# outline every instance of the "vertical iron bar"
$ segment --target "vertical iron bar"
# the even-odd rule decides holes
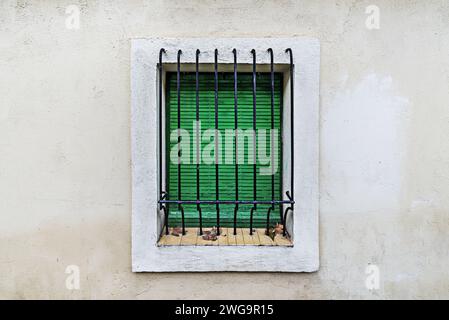
[[[253,227],[253,222],[254,210],[256,209],[256,205],[254,204],[250,211],[250,235],[252,235],[252,229],[253,231],[252,225]]]
[[[274,144],[273,138],[274,124],[274,66],[273,51],[270,47],[269,52],[270,50],[270,56],[271,86],[271,128],[272,132],[271,133],[271,137],[270,141],[273,141],[273,146]],[[272,200],[276,200],[274,198],[274,170],[272,170],[271,185]],[[277,152],[277,150],[272,150],[271,153],[271,157],[272,165],[274,162],[274,152]]]
[[[252,73],[253,95],[253,162],[254,160],[253,169],[253,196],[254,200],[257,200],[257,187],[256,166],[256,162],[257,164],[256,157],[256,53],[255,49],[251,49],[251,53],[253,57],[253,69]],[[253,217],[254,211],[257,207],[257,204],[254,204],[254,206],[251,210],[250,217],[250,235],[252,235],[253,227]]]
[[[291,157],[291,189],[290,200],[294,201],[294,66],[292,48],[287,48],[284,52],[289,53],[290,59],[290,115],[291,124],[290,122],[291,140],[291,145],[290,149]],[[286,213],[283,218],[281,215],[281,217],[283,224],[283,234],[285,237],[286,231]],[[293,202],[291,205],[291,209],[293,212]]]
[[[291,170],[291,193],[292,201],[294,198],[294,71],[293,54],[291,48],[286,49],[286,50],[290,55],[290,106],[291,104],[290,111],[290,117],[291,123],[290,127],[291,135]]]
[[[164,52],[165,54],[165,49],[161,47],[159,54],[159,63],[158,67],[159,73],[159,124],[159,176],[158,174],[159,180],[159,201],[162,197],[162,143],[162,79],[163,75],[162,62],[162,56]],[[162,209],[162,204],[160,204],[160,209]]]
[[[181,161],[180,157],[181,153],[180,146],[181,138],[180,134],[181,124],[181,115],[180,92],[180,57],[182,53],[182,50],[178,50],[177,57],[177,114],[178,136],[178,170],[177,174],[178,182],[178,200],[182,199],[181,173]],[[182,204],[178,204],[178,210],[181,210],[182,226],[182,234],[185,235],[185,222],[184,211],[181,205]]]
[[[214,64],[215,94],[214,100],[215,104],[215,162],[216,194],[216,200],[220,199],[219,198],[219,174],[218,161],[219,157],[218,142],[218,49],[215,49],[214,56]],[[216,204],[217,218],[217,235],[221,234],[220,233],[220,208],[218,203]]]
[[[270,144],[270,148],[274,146],[274,133],[273,135],[274,129],[274,60],[272,47],[267,50],[270,54],[270,60],[271,92],[271,121]],[[274,169],[272,166],[271,179],[271,190],[272,200],[274,201],[275,194],[274,185]],[[274,161],[274,152],[276,152],[279,150],[271,150],[271,163],[273,167]],[[270,210],[268,212],[267,223],[267,233],[268,233],[269,216]],[[274,210],[274,204],[272,204],[271,209],[272,210]]]
[[[267,214],[266,229],[266,235],[269,235],[269,231],[270,215],[271,211],[274,210],[274,205],[272,205],[272,206],[268,208]]]
[[[199,167],[200,163],[200,153],[199,134],[200,136],[199,127],[199,57],[200,51],[198,48],[196,51],[196,184],[197,200],[200,200],[200,172]],[[199,213],[199,223],[200,235],[204,234],[203,233],[202,226],[202,211],[199,204],[197,204],[197,209]]]
[[[238,141],[238,90],[237,75],[238,77],[237,70],[237,51],[234,47],[233,51],[234,58],[234,109],[235,139],[235,194],[235,198],[237,202],[239,199],[239,191],[238,170],[238,147],[237,149]],[[234,235],[238,234],[236,230],[237,224],[237,217],[238,205],[237,203],[234,212]]]
[[[159,192],[158,196],[160,201],[163,198],[162,181],[163,172],[162,171],[163,166],[162,165],[162,155],[163,151],[162,136],[162,110],[163,106],[162,99],[162,82],[163,74],[162,59],[162,55],[166,52],[164,48],[161,48],[159,52],[159,63],[158,67],[159,75],[159,111],[158,109],[159,117],[159,141],[158,139],[159,147],[159,171],[158,176]],[[159,202],[159,209],[164,211],[165,228],[165,232],[167,236],[169,234],[168,217],[168,211],[165,205]]]

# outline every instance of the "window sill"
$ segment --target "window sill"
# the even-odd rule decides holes
[[[186,228],[186,235],[178,234],[179,233],[173,234],[173,231],[168,235],[163,234],[159,240],[157,245],[160,247],[171,246],[283,246],[290,247],[294,245],[287,236],[282,236],[282,234],[273,234],[273,237],[266,235],[266,229],[254,229],[253,233],[251,236],[248,228],[237,228],[235,236],[233,232],[233,228],[221,228],[221,234],[214,239],[208,239],[199,235],[199,228]],[[208,229],[204,229],[204,231],[208,231]]]

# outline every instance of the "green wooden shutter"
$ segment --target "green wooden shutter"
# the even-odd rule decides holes
[[[196,164],[193,162],[196,156],[193,150],[194,139],[193,134],[193,123],[196,119],[196,108],[195,73],[181,73],[181,128],[187,130],[190,134],[190,148],[191,164],[181,164],[181,180],[182,200],[196,200]],[[167,182],[168,199],[176,200],[178,195],[177,164],[170,161],[169,157],[171,148],[176,148],[176,142],[169,142],[170,132],[177,129],[177,106],[176,73],[168,73],[166,102],[167,126]],[[219,112],[219,129],[222,133],[224,145],[224,129],[234,129],[234,79],[232,73],[219,73],[219,80],[218,104]],[[199,82],[199,88],[201,132],[215,128],[214,97],[214,73],[200,73]],[[252,74],[244,73],[238,73],[238,127],[243,130],[253,127],[253,109]],[[267,153],[269,149],[269,130],[271,126],[271,100],[270,73],[258,73],[257,78],[257,129],[267,129]],[[281,200],[282,158],[281,127],[282,101],[282,74],[275,73],[275,94],[274,98],[275,108],[275,126],[278,130],[278,169],[275,175],[275,200]],[[219,188],[220,200],[235,200],[235,164],[225,164],[223,158],[223,163],[219,165]],[[248,145],[245,141],[245,164],[239,164],[239,200],[253,200],[253,165],[247,163]],[[215,164],[207,165],[201,162],[200,169],[200,200],[215,200]],[[259,171],[260,165],[257,161],[257,200],[271,200],[271,175],[260,175]],[[234,205],[220,204],[220,225],[224,227],[233,227]],[[203,227],[211,227],[216,225],[216,206],[202,204]],[[199,215],[195,205],[184,204],[186,227],[195,227],[199,226]],[[265,228],[267,211],[270,206],[259,204],[253,218],[254,227]],[[239,205],[238,218],[238,227],[249,227],[249,220],[251,205]],[[169,204],[169,226],[181,226],[181,215],[176,204]],[[275,210],[270,215],[272,225],[280,220],[279,215],[279,206],[275,206]],[[209,142],[202,141],[202,150]],[[235,152],[233,157],[235,162]]]

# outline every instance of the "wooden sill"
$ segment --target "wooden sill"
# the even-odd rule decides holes
[[[172,234],[172,229],[170,229],[170,234],[168,235],[163,234],[158,242],[157,246],[290,246],[290,247],[294,245],[288,237],[284,237],[280,234],[276,235],[273,240],[265,234],[266,229],[254,229],[253,235],[249,235],[249,228],[237,228],[237,235],[233,235],[233,228],[221,228],[221,233],[215,241],[211,240],[204,240],[199,234],[199,228],[186,228],[186,235],[179,234],[178,236]],[[211,228],[203,228],[203,232],[211,230]]]

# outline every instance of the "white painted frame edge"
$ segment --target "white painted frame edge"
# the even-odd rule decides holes
[[[187,38],[182,39],[170,38],[153,38],[149,39],[133,39],[131,46],[131,127],[132,151],[132,272],[191,272],[224,271],[286,272],[310,272],[317,271],[319,267],[319,97],[320,47],[318,39],[304,38]],[[159,236],[158,231],[157,181],[158,169],[157,153],[158,149],[157,65],[159,51],[163,47],[168,51],[164,58],[164,63],[175,63],[178,48],[183,50],[182,63],[195,63],[195,49],[201,49],[201,63],[213,63],[213,52],[216,47],[219,51],[219,63],[233,63],[232,48],[238,48],[238,63],[252,63],[250,50],[254,48],[257,52],[257,63],[269,63],[267,48],[273,48],[275,63],[289,63],[289,56],[284,52],[286,48],[292,48],[295,66],[295,111],[294,115],[295,157],[295,178],[294,247],[234,246],[223,247],[217,246],[198,246],[160,247],[156,245]]]

